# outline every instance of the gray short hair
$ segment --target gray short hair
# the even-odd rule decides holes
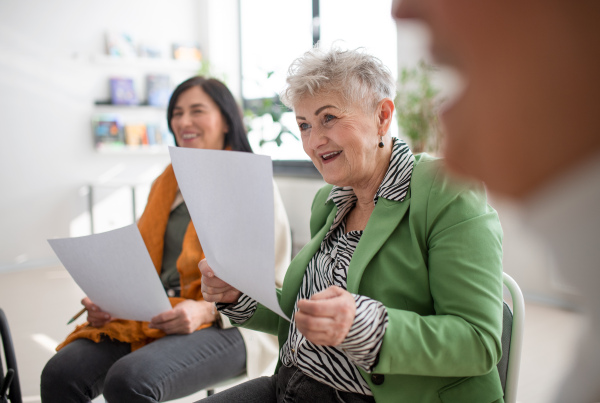
[[[326,50],[315,47],[293,62],[288,69],[287,86],[280,95],[282,101],[287,107],[291,108],[299,102],[301,98],[307,95],[313,96],[319,93],[339,93],[349,105],[358,105],[364,110],[373,110],[382,99],[389,98],[393,100],[395,96],[396,84],[389,69],[377,58],[368,54],[361,48],[353,50],[342,50],[336,47]]]

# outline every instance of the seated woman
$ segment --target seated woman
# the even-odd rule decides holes
[[[445,175],[441,162],[425,154],[414,156],[404,142],[389,135],[394,109],[395,84],[391,75],[378,59],[358,51],[322,50],[313,49],[292,64],[282,100],[294,110],[305,150],[328,184],[315,195],[310,222],[312,239],[292,261],[279,294],[282,310],[292,319],[291,324],[216,277],[204,259],[200,264],[204,300],[218,302],[218,309],[238,325],[279,335],[280,351],[276,375],[251,380],[207,399],[214,402],[308,402],[487,402],[502,401],[503,394],[496,366],[501,356],[502,301],[501,228],[496,212],[487,204],[484,189],[478,184],[456,184]]]
[[[204,255],[189,214],[178,187],[172,166],[170,164],[153,183],[145,210],[137,224],[174,309],[154,317],[150,323],[115,319],[87,298],[82,301],[88,312],[88,322],[76,328],[57,349],[58,353],[46,364],[41,377],[42,402],[82,402],[91,400],[102,393],[108,402],[156,402],[180,398],[246,372],[249,377],[255,377],[272,370],[277,357],[277,341],[275,337],[245,329],[230,328],[224,329],[217,325],[219,316],[212,302],[203,301],[198,263]],[[173,93],[167,111],[168,124],[178,146],[184,147],[252,152],[246,136],[240,110],[229,90],[219,80],[193,77],[180,84]],[[286,214],[279,195],[275,188],[275,204],[276,276],[280,287],[291,256],[290,232]]]

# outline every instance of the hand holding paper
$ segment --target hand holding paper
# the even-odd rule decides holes
[[[206,301],[199,301],[187,299],[177,304],[173,309],[162,313],[152,318],[149,327],[162,330],[167,334],[191,334],[202,325],[211,324],[215,319],[215,309],[214,305]]]
[[[101,327],[110,322],[111,318],[110,314],[101,310],[101,308],[92,302],[89,297],[85,297],[81,302],[84,306],[85,311],[87,311],[87,320],[90,325],[94,327]]]
[[[170,304],[147,250],[137,226],[133,224],[113,231],[81,237],[48,240],[56,254],[75,281],[86,294],[91,301],[114,318],[145,321],[149,321],[155,316],[172,308]]]
[[[213,271],[209,266],[205,258],[199,263],[199,268],[202,274],[202,290],[203,296],[206,301],[218,303],[233,303],[237,301],[241,295],[241,292],[216,276]]]
[[[169,147],[175,175],[208,263],[217,277],[241,291],[270,309],[284,318],[289,320],[280,308],[275,290],[274,235],[274,218],[272,164],[270,157],[241,152],[194,149]]]

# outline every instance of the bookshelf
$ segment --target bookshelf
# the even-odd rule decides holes
[[[105,154],[133,155],[140,154],[168,154],[168,145],[173,145],[172,137],[168,130],[166,119],[166,106],[173,88],[179,83],[200,71],[202,62],[194,60],[178,60],[170,58],[128,57],[116,57],[103,54],[96,54],[91,57],[91,61],[97,72],[97,89],[91,117],[91,130],[96,151]]]

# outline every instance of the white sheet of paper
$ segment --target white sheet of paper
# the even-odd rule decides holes
[[[144,321],[150,321],[152,317],[172,308],[136,223],[125,227],[103,233],[80,237],[48,240],[54,251],[77,284],[95,304],[115,318]]]
[[[289,319],[280,308],[275,291],[274,242],[274,217],[272,171],[271,157],[242,152],[193,149],[170,147],[171,160],[180,190],[185,201],[208,263],[217,276],[289,321]]]

